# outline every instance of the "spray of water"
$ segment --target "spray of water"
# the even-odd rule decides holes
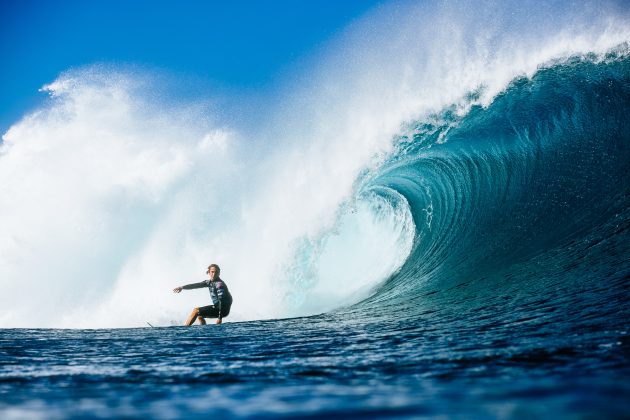
[[[406,121],[463,101],[469,92],[478,92],[478,102],[485,105],[516,76],[532,74],[539,65],[559,57],[609,49],[630,39],[627,22],[615,4],[595,9],[565,10],[559,19],[554,5],[460,2],[456,5],[398,5],[381,7],[350,27],[336,42],[312,58],[312,68],[293,76],[269,103],[264,131],[227,125],[199,102],[164,96],[150,71],[130,71],[112,66],[94,66],[68,71],[43,89],[51,96],[40,108],[17,122],[4,134],[0,154],[0,327],[113,327],[180,323],[192,307],[207,304],[208,296],[200,291],[173,295],[172,287],[205,278],[205,266],[217,261],[235,297],[232,321],[318,313],[362,299],[400,267],[411,250],[415,229],[403,198],[371,191],[366,180],[393,148],[392,140]]]

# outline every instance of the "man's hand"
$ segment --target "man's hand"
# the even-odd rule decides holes
[[[222,319],[220,318],[218,318],[215,323],[216,324],[220,324],[222,323]]]
[[[180,293],[183,289],[182,287],[177,287],[173,289],[173,292],[176,293]]]

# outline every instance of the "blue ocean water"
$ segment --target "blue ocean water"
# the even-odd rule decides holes
[[[464,113],[454,105],[429,117],[409,122],[395,140],[396,150],[381,165],[363,173],[356,183],[357,199],[374,206],[375,212],[403,207],[412,214],[415,231],[412,249],[402,267],[363,301],[316,316],[288,319],[226,323],[220,326],[79,330],[49,329],[0,329],[0,412],[3,418],[222,417],[465,417],[522,418],[554,416],[566,418],[624,418],[630,411],[630,119],[630,60],[624,44],[605,56],[578,56],[548,64],[533,75],[516,79],[486,107],[476,103],[480,92],[470,92]],[[238,312],[238,295],[232,312]]]

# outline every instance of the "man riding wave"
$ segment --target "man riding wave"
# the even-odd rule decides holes
[[[220,267],[216,264],[211,264],[208,268],[207,272],[209,279],[204,281],[174,288],[173,293],[179,293],[183,290],[188,290],[202,288],[208,288],[212,302],[212,305],[194,308],[184,325],[189,326],[193,324],[196,318],[200,324],[205,325],[205,318],[216,318],[216,324],[222,324],[222,318],[228,316],[233,299],[226,284],[220,277]]]

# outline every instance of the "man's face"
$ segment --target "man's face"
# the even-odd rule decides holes
[[[214,279],[216,275],[217,269],[216,271],[216,267],[212,267],[208,270],[208,274],[210,279]]]

